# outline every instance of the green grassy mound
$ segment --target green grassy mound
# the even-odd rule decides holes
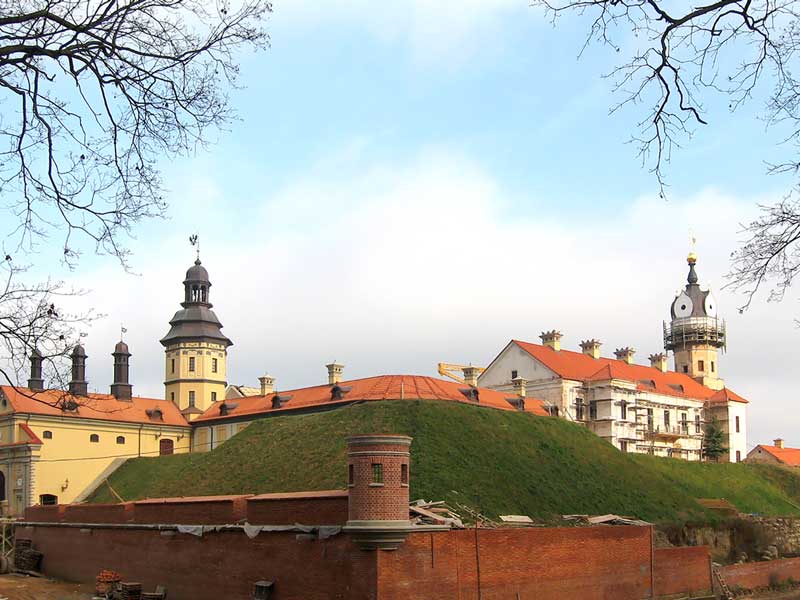
[[[621,453],[582,427],[562,420],[439,401],[391,401],[359,404],[324,413],[270,418],[257,422],[212,452],[128,460],[108,481],[125,500],[153,497],[272,492],[345,488],[346,471],[345,436],[357,433],[400,433],[412,436],[411,497],[479,507],[486,515],[525,514],[544,520],[571,513],[593,514],[616,513],[659,522],[709,519],[710,515],[696,502],[695,498],[727,498],[743,511],[775,515],[800,515],[800,474],[780,467],[738,464],[704,464]],[[105,484],[90,497],[91,503],[115,501]]]

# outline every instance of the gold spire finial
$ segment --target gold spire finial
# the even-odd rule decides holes
[[[695,249],[697,239],[694,235],[691,229],[689,233],[690,235],[690,251],[687,257],[687,262],[692,265],[696,263],[698,258]]]

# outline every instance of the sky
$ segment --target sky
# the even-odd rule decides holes
[[[163,348],[158,344],[182,298],[181,280],[195,257],[188,235],[199,234],[202,260],[212,279],[211,300],[233,346],[228,355],[229,382],[257,386],[257,377],[269,371],[280,390],[323,383],[330,360],[344,363],[346,379],[385,373],[435,374],[438,361],[487,365],[511,338],[537,342],[542,330],[560,329],[563,347],[576,350],[581,339],[600,338],[605,356],[622,346],[634,346],[638,362],[663,349],[662,325],[677,290],[685,285],[690,234],[696,237],[700,282],[712,287],[728,325],[729,345],[718,366],[728,386],[749,399],[749,445],[782,437],[800,447],[800,423],[793,372],[800,306],[791,289],[783,303],[768,303],[763,293],[746,313],[737,312],[745,298],[723,287],[731,253],[742,240],[741,225],[757,215],[757,204],[777,201],[793,181],[766,173],[766,165],[786,153],[778,131],[764,130],[761,96],[731,115],[724,98],[706,98],[707,126],[699,129],[674,154],[667,168],[668,195],[661,199],[657,182],[629,141],[643,115],[636,106],[609,114],[619,99],[607,74],[619,58],[612,49],[593,45],[579,57],[587,22],[579,17],[563,18],[555,28],[540,11],[516,0],[413,0],[380,7],[365,0],[332,0],[323,6],[304,0],[276,0],[268,26],[272,46],[265,52],[241,57],[241,87],[230,95],[240,118],[208,150],[161,164],[167,188],[168,219],[143,223],[130,241],[132,274],[109,257],[85,255],[75,270],[58,269],[48,257],[59,245],[43,246],[35,260],[39,274],[63,278],[88,292],[79,302],[107,316],[93,324],[86,339],[90,388],[107,392],[113,370],[110,354],[124,324],[131,351],[135,394],[163,396]]]

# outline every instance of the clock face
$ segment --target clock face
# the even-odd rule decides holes
[[[693,303],[689,296],[682,292],[676,299],[673,304],[673,311],[676,317],[681,318],[691,316],[693,309]]]
[[[709,292],[706,296],[704,302],[704,307],[706,315],[710,317],[716,317],[717,313],[717,309],[716,300],[713,295]]]

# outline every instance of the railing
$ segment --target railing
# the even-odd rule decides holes
[[[690,429],[688,425],[684,425],[647,427],[647,432],[652,435],[656,436],[675,437],[688,437],[690,434]]]
[[[726,321],[713,317],[685,317],[687,318],[674,319],[671,324],[663,323],[663,331],[665,347],[670,350],[684,346],[688,343],[703,342],[722,347],[726,346]]]

